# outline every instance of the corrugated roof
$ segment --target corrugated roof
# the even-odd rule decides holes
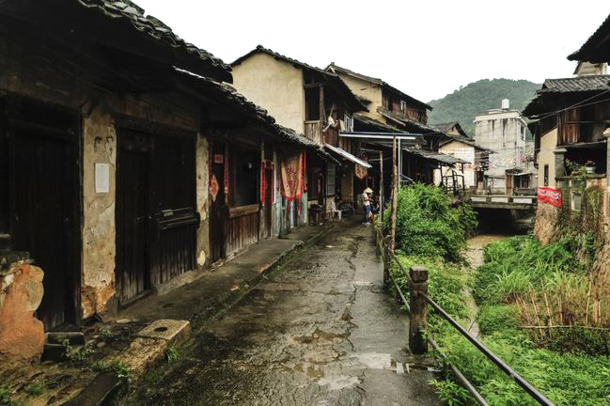
[[[152,16],[146,16],[144,9],[129,0],[77,0],[80,5],[103,14],[114,21],[122,21],[132,26],[135,34],[145,33],[151,40],[159,41],[178,52],[181,57],[191,59],[197,59],[201,62],[207,65],[207,69],[211,69],[214,73],[214,77],[219,80],[230,82],[232,81],[231,68],[220,59],[208,52],[199,48],[192,44],[185,41],[174,33],[171,28],[158,19]]]
[[[297,66],[303,69],[315,72],[326,78],[334,87],[334,88],[344,96],[347,103],[353,111],[369,111],[360,100],[343,81],[339,76],[335,74],[286,56],[264,47],[262,45],[258,45],[255,49],[236,59],[231,65],[234,66],[239,64],[246,59],[257,53],[265,53],[277,59]]]
[[[582,46],[579,50],[568,56],[568,60],[575,60],[594,63],[610,62],[610,14],[601,25]]]

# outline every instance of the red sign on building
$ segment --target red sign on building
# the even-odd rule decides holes
[[[555,207],[562,208],[562,196],[561,191],[556,189],[539,187],[538,190],[538,201],[542,203],[546,203],[551,205]]]

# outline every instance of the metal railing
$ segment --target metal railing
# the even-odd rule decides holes
[[[428,308],[418,309],[413,309],[397,282],[391,270],[393,260],[405,275],[409,282],[410,291],[409,292],[410,298],[419,295],[445,320],[470,342],[484,355],[535,400],[542,405],[553,406],[552,402],[533,386],[517,373],[499,357],[490,350],[450,315],[427,294],[427,270],[425,274],[425,290],[412,289],[414,286],[421,285],[421,281],[415,282],[409,273],[390,249],[386,238],[383,237],[381,230],[377,227],[377,246],[384,261],[384,282],[388,283],[390,279],[410,315],[410,323],[414,322],[413,315],[417,313],[426,313]],[[472,396],[479,405],[488,406],[487,402],[471,383],[457,367],[448,361],[448,357],[441,351],[434,339],[428,336],[426,340],[449,366],[458,381]],[[416,320],[416,324],[420,324],[419,328],[424,329],[428,326]],[[413,343],[409,342],[410,348]]]

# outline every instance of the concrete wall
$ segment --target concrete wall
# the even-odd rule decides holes
[[[527,130],[525,123],[518,112],[512,111],[497,110],[485,115],[480,115],[475,118],[475,137],[476,143],[485,148],[489,148],[497,153],[490,154],[490,165],[487,174],[491,176],[504,176],[506,169],[515,168],[526,169],[525,150],[525,138]]]
[[[302,134],[304,133],[305,110],[305,99],[302,70],[286,62],[277,60],[270,55],[258,53],[252,56],[233,67],[234,86],[241,93],[254,103],[266,109],[276,120],[280,124]]]
[[[537,186],[544,187],[544,172],[545,165],[549,165],[549,171],[548,184],[546,187],[555,188],[556,186],[555,171],[555,155],[553,151],[556,150],[558,133],[557,128],[556,128],[541,136],[540,143],[540,150],[537,155],[538,171],[538,181]]]

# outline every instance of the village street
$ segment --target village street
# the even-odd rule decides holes
[[[439,403],[427,382],[434,377],[432,372],[407,367],[408,317],[398,311],[398,307],[382,289],[382,265],[376,257],[372,228],[353,223],[345,226],[321,239],[317,244],[304,249],[257,287],[236,306],[196,337],[194,346],[181,355],[183,360],[160,376],[147,379],[146,387],[131,400],[132,404],[263,405],[431,405]]]

